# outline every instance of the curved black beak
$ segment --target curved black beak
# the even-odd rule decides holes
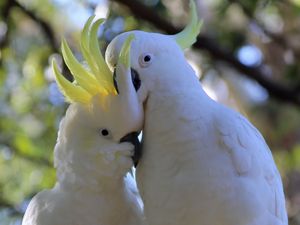
[[[138,91],[141,85],[141,81],[139,75],[137,71],[131,68],[131,74],[132,82],[136,91]],[[116,69],[114,69],[113,76],[113,80],[114,86],[117,92],[118,93],[119,93],[118,86],[116,79]]]
[[[135,168],[138,164],[139,160],[141,156],[141,145],[138,138],[139,134],[138,132],[133,132],[128,134],[122,138],[121,137],[120,143],[124,142],[128,142],[133,144],[134,146],[134,156],[133,154],[132,158]]]

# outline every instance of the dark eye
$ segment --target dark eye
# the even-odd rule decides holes
[[[151,56],[149,55],[145,55],[144,58],[144,62],[149,62],[151,60]]]
[[[102,129],[101,131],[101,135],[104,136],[109,136],[109,131],[106,129]]]
[[[142,68],[145,68],[149,66],[149,64],[150,66],[153,60],[153,55],[150,53],[145,53],[143,54],[139,57],[139,63]]]

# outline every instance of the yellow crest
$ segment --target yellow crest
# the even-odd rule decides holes
[[[190,18],[189,23],[182,31],[175,35],[173,35],[178,45],[183,49],[185,49],[191,46],[196,42],[197,37],[200,32],[202,21],[199,21],[198,19],[196,7],[195,2],[192,0],[190,0]]]
[[[52,62],[53,71],[59,88],[69,102],[79,102],[84,104],[88,104],[93,96],[100,94],[101,96],[105,96],[109,94],[113,95],[117,95],[113,82],[113,76],[106,63],[100,51],[97,36],[98,27],[104,22],[104,19],[98,19],[93,24],[94,15],[87,20],[81,35],[80,45],[82,54],[88,65],[88,69],[80,63],[76,59],[67,43],[63,38],[62,43],[62,52],[63,58],[67,66],[74,77],[74,82],[72,83],[67,80],[59,71],[55,61]]]

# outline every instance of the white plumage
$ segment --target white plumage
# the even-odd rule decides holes
[[[53,68],[59,88],[71,103],[60,125],[57,142],[54,153],[54,165],[57,171],[57,181],[55,187],[50,190],[45,190],[37,194],[31,201],[26,211],[22,225],[142,225],[144,220],[142,211],[137,198],[137,191],[132,184],[134,178],[125,175],[132,169],[136,142],[136,132],[141,130],[143,122],[143,109],[139,101],[134,87],[131,81],[130,69],[126,64],[130,63],[129,50],[131,38],[125,44],[116,67],[118,95],[114,89],[111,73],[103,73],[106,66],[97,46],[96,28],[102,20],[96,21],[95,25],[91,25],[93,16],[91,17],[84,28],[82,39],[82,49],[89,61],[89,66],[94,66],[95,75],[84,69],[75,59],[64,40],[62,50],[65,61],[76,79],[76,83],[70,83],[59,72],[55,62]],[[95,59],[102,61],[101,66],[105,67],[99,70],[99,65],[95,63]],[[92,48],[87,54],[87,46]],[[91,24],[90,33],[87,29]]]
[[[133,145],[127,142],[121,143],[114,140],[114,130],[118,129],[118,125],[113,122],[113,118],[108,119],[109,114],[104,113],[101,104],[96,96],[91,106],[87,106],[74,103],[68,109],[65,117],[61,123],[57,143],[55,149],[55,166],[57,170],[57,183],[53,189],[40,192],[33,198],[29,205],[23,220],[23,225],[122,225],[126,224],[131,225],[142,225],[143,217],[142,211],[138,203],[132,186],[131,175],[126,175],[132,166]],[[101,136],[101,129],[105,128],[111,133],[106,137]]]
[[[141,86],[138,92],[140,99],[145,105],[145,123],[143,131],[143,155],[137,169],[137,181],[144,204],[144,213],[150,225],[287,225],[287,216],[285,206],[285,202],[281,179],[269,149],[260,133],[241,115],[209,98],[202,88],[194,72],[187,62],[182,51],[172,36],[136,31],[118,35],[109,46],[106,55],[106,60],[110,65],[114,65],[123,42],[129,34],[134,33],[135,39],[132,43],[131,55],[132,61],[131,66],[139,75],[141,82]],[[145,55],[150,56],[151,60],[145,60]]]

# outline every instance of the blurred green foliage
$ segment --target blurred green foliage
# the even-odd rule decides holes
[[[93,13],[103,17],[109,10],[109,18],[99,33],[99,39],[103,52],[108,43],[115,35],[126,30],[141,29],[148,31],[158,31],[150,22],[139,19],[123,5],[113,1],[79,0],[1,0],[0,5],[0,210],[0,224],[19,224],[27,204],[31,197],[41,190],[52,187],[55,182],[55,171],[53,167],[53,153],[59,122],[64,114],[66,107],[55,85],[49,63],[54,56],[60,63],[59,48],[61,37],[65,36],[76,54],[78,50],[79,34],[87,18]],[[260,66],[272,81],[300,90],[300,81],[299,68],[300,62],[299,25],[300,0],[272,0],[219,0],[197,1],[200,15],[204,19],[203,33],[234,57],[240,57],[240,61],[250,67]],[[198,74],[206,90],[219,101],[237,109],[246,115],[261,130],[272,150],[276,161],[284,179],[291,225],[300,225],[300,106],[276,99],[255,81],[249,79],[218,57],[213,58],[207,51],[189,50],[185,54]],[[183,26],[187,17],[188,1],[178,0],[138,0],[178,27]],[[246,52],[241,50],[246,46],[250,46]]]

